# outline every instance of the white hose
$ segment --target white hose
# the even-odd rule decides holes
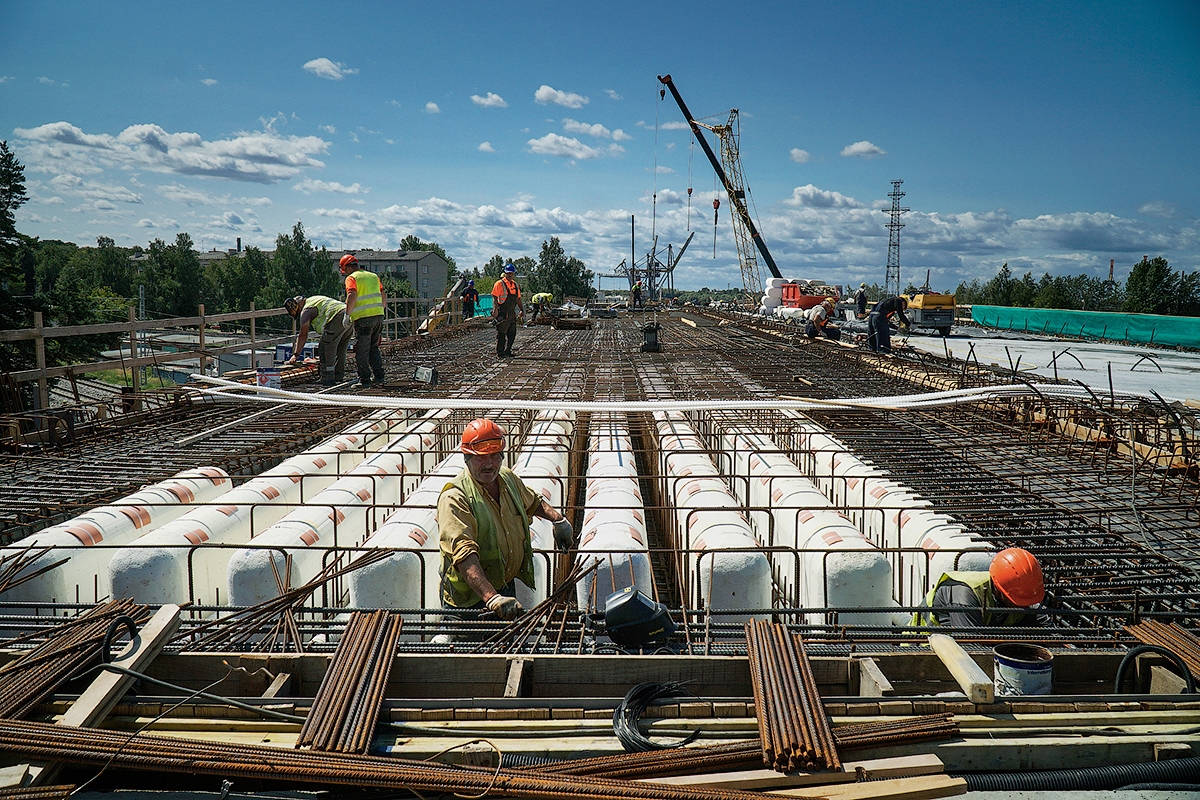
[[[1091,399],[1095,396],[1085,388],[1072,385],[1044,385],[1035,391],[1025,384],[1012,384],[887,397],[865,397],[842,399],[805,399],[784,397],[767,400],[673,400],[617,401],[529,400],[510,398],[430,398],[313,394],[242,384],[194,373],[192,380],[213,384],[219,388],[191,391],[204,397],[225,400],[366,408],[420,409],[477,409],[483,406],[500,405],[512,410],[636,413],[662,411],[768,410],[800,410],[860,409],[898,411],[939,407],[1009,398]],[[1155,399],[1147,392],[1119,392],[1119,398]]]

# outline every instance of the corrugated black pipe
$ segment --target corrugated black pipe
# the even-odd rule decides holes
[[[966,780],[968,791],[1093,790],[1110,790],[1137,783],[1195,783],[1200,781],[1200,756],[1165,761],[1119,765],[1110,765],[1078,769],[1008,773],[981,773],[960,775]]]
[[[1142,644],[1128,651],[1122,659],[1118,667],[1115,680],[1114,694],[1122,694],[1127,669],[1134,661],[1137,655],[1148,652],[1152,652],[1167,657],[1177,668],[1180,672],[1180,676],[1185,680],[1186,686],[1183,693],[1195,693],[1196,687],[1190,669],[1180,656],[1167,648],[1151,644]]]

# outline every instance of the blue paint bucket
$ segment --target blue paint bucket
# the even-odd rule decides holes
[[[1000,644],[993,648],[994,662],[993,680],[997,696],[1010,696],[1050,695],[1052,686],[1053,655],[1048,649],[1039,646],[1019,643]]]

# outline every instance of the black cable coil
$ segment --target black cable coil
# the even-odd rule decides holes
[[[1108,765],[1088,768],[1012,773],[961,774],[967,783],[967,791],[1087,790],[1106,790],[1117,789],[1130,784],[1157,783],[1194,783],[1200,780],[1200,756],[1165,761],[1118,765]]]
[[[613,730],[627,752],[643,752],[681,747],[695,740],[700,734],[699,728],[682,740],[669,744],[659,744],[642,735],[638,727],[639,716],[655,701],[662,699],[686,697],[698,698],[684,688],[682,684],[674,682],[660,683],[641,683],[629,691],[615,710],[613,716]]]

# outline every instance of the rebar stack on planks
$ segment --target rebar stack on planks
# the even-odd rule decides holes
[[[352,615],[297,740],[296,747],[310,747],[315,750],[366,754],[370,745],[391,670],[402,622],[399,614],[379,610],[374,612],[356,612]]]
[[[831,725],[817,690],[817,685],[800,636],[789,634],[784,625],[753,619],[745,627],[751,678],[763,751],[763,761],[767,766],[784,771],[819,768],[838,769],[841,765]]]
[[[1139,623],[1126,627],[1126,631],[1143,643],[1161,646],[1173,652],[1181,658],[1194,676],[1200,676],[1200,638],[1173,622],[1165,624],[1154,620],[1145,620]]]

